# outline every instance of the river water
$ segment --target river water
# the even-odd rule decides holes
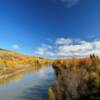
[[[55,74],[53,69],[51,65],[48,66],[46,66],[38,70],[31,72],[33,71],[29,72],[28,72],[20,77],[21,78],[12,79],[12,81],[8,82],[10,81],[0,84],[0,100],[48,100],[48,89],[53,83],[55,79]]]

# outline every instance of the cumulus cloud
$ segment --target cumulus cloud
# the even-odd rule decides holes
[[[95,54],[99,56],[100,56],[100,41],[98,40],[93,40],[92,42],[84,40],[69,38],[57,38],[52,46],[51,46],[47,44],[43,45],[45,46],[42,45],[42,47],[38,48],[36,52],[38,54],[43,56],[47,55],[45,56],[49,56],[56,57],[54,56],[59,57],[73,57],[71,56],[80,57],[84,57],[89,56],[89,55],[94,53]]]
[[[12,48],[17,49],[21,48],[20,47],[18,44],[14,44],[13,43]]]

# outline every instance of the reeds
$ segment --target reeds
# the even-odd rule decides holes
[[[92,56],[91,54],[89,58],[78,58],[66,59],[62,59],[56,60],[53,64],[53,66],[56,72],[57,78],[57,80],[54,88],[56,95],[57,100],[72,100],[77,99],[83,96],[87,96],[94,93],[95,91],[96,93],[100,92],[100,59],[93,54]],[[62,99],[57,99],[60,97]],[[59,93],[61,94],[58,94]]]

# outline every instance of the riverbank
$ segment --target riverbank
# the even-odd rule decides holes
[[[78,58],[67,59],[63,59],[57,60],[53,63],[53,67],[56,73],[57,78],[55,82],[52,86],[53,87],[49,88],[48,92],[49,96],[49,100],[83,100],[87,98],[89,100],[95,100],[100,99],[100,68],[100,59],[99,59],[95,57],[90,57],[92,58],[84,58],[76,59]]]
[[[1,83],[3,79],[4,80],[10,79],[8,78],[14,76],[18,73],[23,72],[28,70],[29,69],[34,69],[37,65],[37,69],[39,66],[39,68],[43,65],[52,63],[51,62],[51,60],[38,57],[31,56],[25,55],[10,51],[1,49],[0,52],[0,81]]]
[[[0,85],[0,100],[28,100],[26,99],[31,100],[48,100],[48,88],[52,85],[55,80],[55,75],[54,71],[52,67],[52,65],[46,65],[42,66],[39,66],[41,67],[37,66],[29,67],[30,69],[23,70],[20,72],[16,73],[16,75],[13,75],[13,78],[12,76],[4,80],[4,82],[2,79],[2,83]]]

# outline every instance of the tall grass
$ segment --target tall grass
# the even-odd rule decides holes
[[[56,60],[53,64],[53,66],[56,71],[57,79],[54,85],[54,90],[56,94],[56,99],[59,100],[72,100],[77,99],[83,96],[93,95],[91,94],[96,93],[98,93],[99,92],[100,94],[100,59],[93,54],[92,56],[91,54],[89,58],[78,58],[66,59],[62,59]]]

